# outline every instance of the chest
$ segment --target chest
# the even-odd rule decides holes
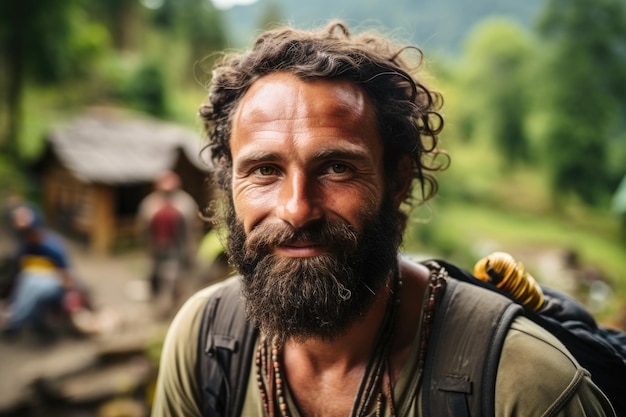
[[[334,381],[322,380],[303,380],[297,383],[291,383],[288,388],[290,396],[288,399],[289,408],[294,409],[294,401],[298,404],[298,408],[301,413],[302,417],[342,417],[349,416],[359,389],[360,377],[358,378],[350,378]]]

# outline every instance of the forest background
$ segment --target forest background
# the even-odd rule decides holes
[[[322,25],[330,19],[340,18],[357,30],[375,28],[421,48],[425,56],[423,67],[430,83],[443,93],[445,125],[440,144],[451,154],[452,166],[440,176],[439,197],[414,211],[404,244],[405,252],[445,257],[468,268],[489,250],[507,250],[522,260],[546,253],[576,253],[581,262],[598,270],[611,288],[610,298],[593,312],[603,321],[613,322],[625,312],[626,286],[626,20],[625,0],[472,0],[393,0],[381,1],[317,0],[311,3],[292,0],[262,0],[242,6],[204,0],[19,0],[0,3],[0,193],[14,188],[37,200],[37,191],[31,188],[25,168],[42,150],[45,133],[53,126],[76,115],[89,106],[119,106],[199,128],[196,115],[210,77],[209,68],[221,51],[248,46],[260,29],[285,21],[303,28]],[[550,279],[535,263],[527,267],[540,281]],[[577,295],[583,302],[589,293],[584,288]]]

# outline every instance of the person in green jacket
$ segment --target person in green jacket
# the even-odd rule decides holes
[[[438,146],[438,136],[443,126],[440,94],[428,87],[418,69],[422,59],[419,49],[398,45],[375,33],[352,34],[343,23],[334,22],[324,29],[305,31],[284,27],[262,33],[248,52],[227,54],[213,71],[207,103],[199,110],[207,128],[208,144],[215,166],[214,178],[225,193],[228,253],[240,276],[245,312],[260,327],[247,383],[231,389],[246,392],[241,416],[421,416],[423,359],[429,345],[429,326],[440,293],[436,278],[428,267],[398,256],[410,206],[426,202],[438,192],[435,173],[448,167],[448,157]],[[495,416],[611,416],[615,414],[608,400],[562,344],[542,328],[521,317],[511,324],[496,375]],[[164,345],[152,417],[203,416],[197,366],[200,319],[208,297],[228,281],[201,290],[188,301],[172,324]]]

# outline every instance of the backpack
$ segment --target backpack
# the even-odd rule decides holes
[[[439,417],[494,416],[496,375],[502,347],[510,325],[517,316],[523,315],[546,329],[561,341],[584,368],[590,372],[592,379],[610,400],[618,416],[626,415],[626,402],[619,381],[626,381],[626,334],[597,326],[590,314],[579,303],[559,292],[543,287],[547,302],[540,312],[535,312],[517,303],[507,294],[454,265],[438,260],[423,262],[446,279],[446,287],[437,306],[430,332],[430,338],[423,371],[422,393],[423,397],[422,415]],[[197,374],[201,382],[201,409],[205,417],[239,416],[242,408],[258,330],[246,317],[241,298],[239,278],[231,278],[207,301],[202,318],[198,349]],[[403,415],[403,409],[397,415]]]
[[[154,214],[150,220],[149,227],[149,231],[151,243],[158,249],[166,249],[176,245],[181,241],[181,236],[184,232],[184,221],[183,217],[179,211],[169,200],[165,200]]]
[[[202,400],[200,408],[204,417],[239,416],[243,405],[248,377],[252,362],[254,345],[257,338],[258,328],[247,318],[240,295],[240,278],[231,277],[208,299],[203,312],[198,340],[198,357],[196,373],[200,382]]]
[[[599,326],[583,305],[569,296],[545,286],[541,286],[546,301],[540,311],[535,311],[516,302],[511,295],[477,278],[468,272],[444,261],[438,260],[424,262],[431,268],[441,268],[448,277],[446,290],[437,308],[431,328],[431,338],[424,368],[423,390],[424,394],[424,415],[449,416],[494,416],[495,383],[496,373],[501,351],[508,328],[517,315],[521,314],[545,329],[558,339],[590,374],[592,380],[608,398],[618,416],[626,416],[626,398],[623,393],[623,384],[617,381],[626,381],[626,334],[620,331]],[[463,361],[467,354],[463,349],[472,345],[471,359]],[[480,390],[480,396],[472,395],[472,388]]]

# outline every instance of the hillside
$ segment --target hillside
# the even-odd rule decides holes
[[[400,37],[416,44],[429,54],[435,52],[455,56],[461,48],[465,37],[472,27],[485,18],[493,16],[504,16],[509,17],[528,27],[532,25],[542,5],[541,0],[527,0],[522,2],[514,0],[476,0],[469,2],[461,0],[440,0],[436,1],[422,0],[362,0],[358,2],[350,0],[324,0],[308,1],[286,0],[260,0],[254,4],[246,6],[236,6],[223,12],[232,42],[235,47],[247,46],[259,25],[263,13],[272,5],[278,9],[283,21],[287,21],[299,27],[308,27],[317,26],[333,18],[343,19],[352,25],[360,25],[382,27],[386,30],[393,30]]]

